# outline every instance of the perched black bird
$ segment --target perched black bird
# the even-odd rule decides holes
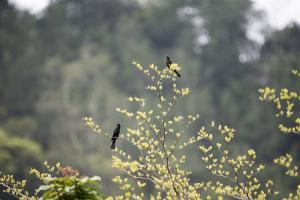
[[[115,149],[115,143],[120,133],[120,131],[121,125],[118,123],[114,131],[113,130],[113,135],[111,139],[112,142],[111,149]]]
[[[172,62],[169,56],[167,56],[166,61],[166,65],[169,69],[170,67],[172,63]],[[181,77],[181,75],[179,74],[180,73],[175,70],[172,71],[179,77]]]

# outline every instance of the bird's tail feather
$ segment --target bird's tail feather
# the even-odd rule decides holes
[[[174,71],[178,77],[182,77],[181,76],[175,69]]]
[[[111,149],[115,149],[115,140],[112,140]]]

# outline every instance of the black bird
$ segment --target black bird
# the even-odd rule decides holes
[[[172,62],[169,56],[167,56],[166,61],[166,65],[169,69],[170,67],[172,63]],[[172,71],[179,77],[181,77],[181,75],[179,74],[180,73],[175,70]]]
[[[115,149],[115,143],[120,133],[121,124],[120,126],[119,122],[113,132],[113,135],[111,139],[112,142],[111,149]]]

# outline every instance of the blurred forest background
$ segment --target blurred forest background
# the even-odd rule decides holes
[[[163,0],[144,1],[130,0],[91,0],[85,1],[63,0],[52,1],[42,13],[35,15],[17,9],[6,0],[0,0],[0,171],[14,174],[19,178],[28,177],[28,172],[31,167],[40,168],[43,161],[47,160],[51,163],[60,162],[64,165],[69,165],[80,170],[82,175],[98,175],[102,177],[104,194],[112,193],[118,188],[110,180],[118,172],[111,169],[111,160],[110,139],[93,135],[83,124],[82,117],[93,116],[107,132],[111,132],[119,121],[123,126],[123,130],[132,124],[114,111],[116,106],[126,106],[126,96],[146,96],[150,101],[153,97],[143,90],[148,83],[131,65],[133,59],[147,65],[152,63],[163,68],[166,54],[182,66],[182,76],[178,83],[192,89],[192,94],[179,104],[177,112],[184,115],[188,113],[200,113],[200,120],[197,126],[210,124],[211,120],[230,125],[238,131],[232,150],[238,152],[250,147],[256,149],[260,161],[267,163],[268,170],[264,173],[265,177],[272,177],[285,193],[294,188],[294,182],[285,176],[282,170],[272,164],[273,158],[289,151],[299,160],[300,156],[300,138],[292,135],[286,136],[277,129],[278,119],[274,117],[275,111],[272,106],[258,100],[258,88],[271,84],[274,88],[285,87],[297,89],[300,85],[291,74],[291,68],[300,68],[300,27],[294,23],[279,31],[274,31],[265,25],[265,43],[258,43],[248,37],[248,30],[253,22],[261,20],[263,13],[254,9],[250,0]],[[192,178],[196,180],[208,178],[206,171],[202,166],[196,149],[189,149],[189,168],[195,172]],[[196,125],[188,133],[190,137],[195,134]],[[36,184],[35,180],[29,179],[31,186]],[[126,145],[119,142],[119,146]]]

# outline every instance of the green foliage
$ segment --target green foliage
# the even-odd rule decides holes
[[[47,162],[43,162],[48,172],[43,173],[35,169],[31,169],[31,173],[35,175],[39,180],[44,183],[34,190],[36,194],[32,195],[26,190],[26,180],[19,181],[15,179],[13,175],[6,175],[0,174],[0,185],[4,187],[4,192],[5,192],[22,200],[73,200],[78,199],[97,200],[101,200],[105,197],[99,192],[99,188],[101,179],[98,176],[88,177],[83,176],[79,177],[78,171],[73,169],[69,167],[64,167],[60,166],[60,163],[57,163],[55,167],[50,166]]]
[[[95,176],[90,178],[88,177],[79,178],[77,177],[67,177],[53,178],[53,179],[49,181],[48,185],[44,185],[40,186],[37,190],[37,193],[42,193],[42,198],[40,199],[51,200],[66,200],[71,199],[69,200],[79,199],[100,200],[104,199],[104,196],[96,190],[95,191],[95,187],[98,187],[100,179],[100,178]]]

